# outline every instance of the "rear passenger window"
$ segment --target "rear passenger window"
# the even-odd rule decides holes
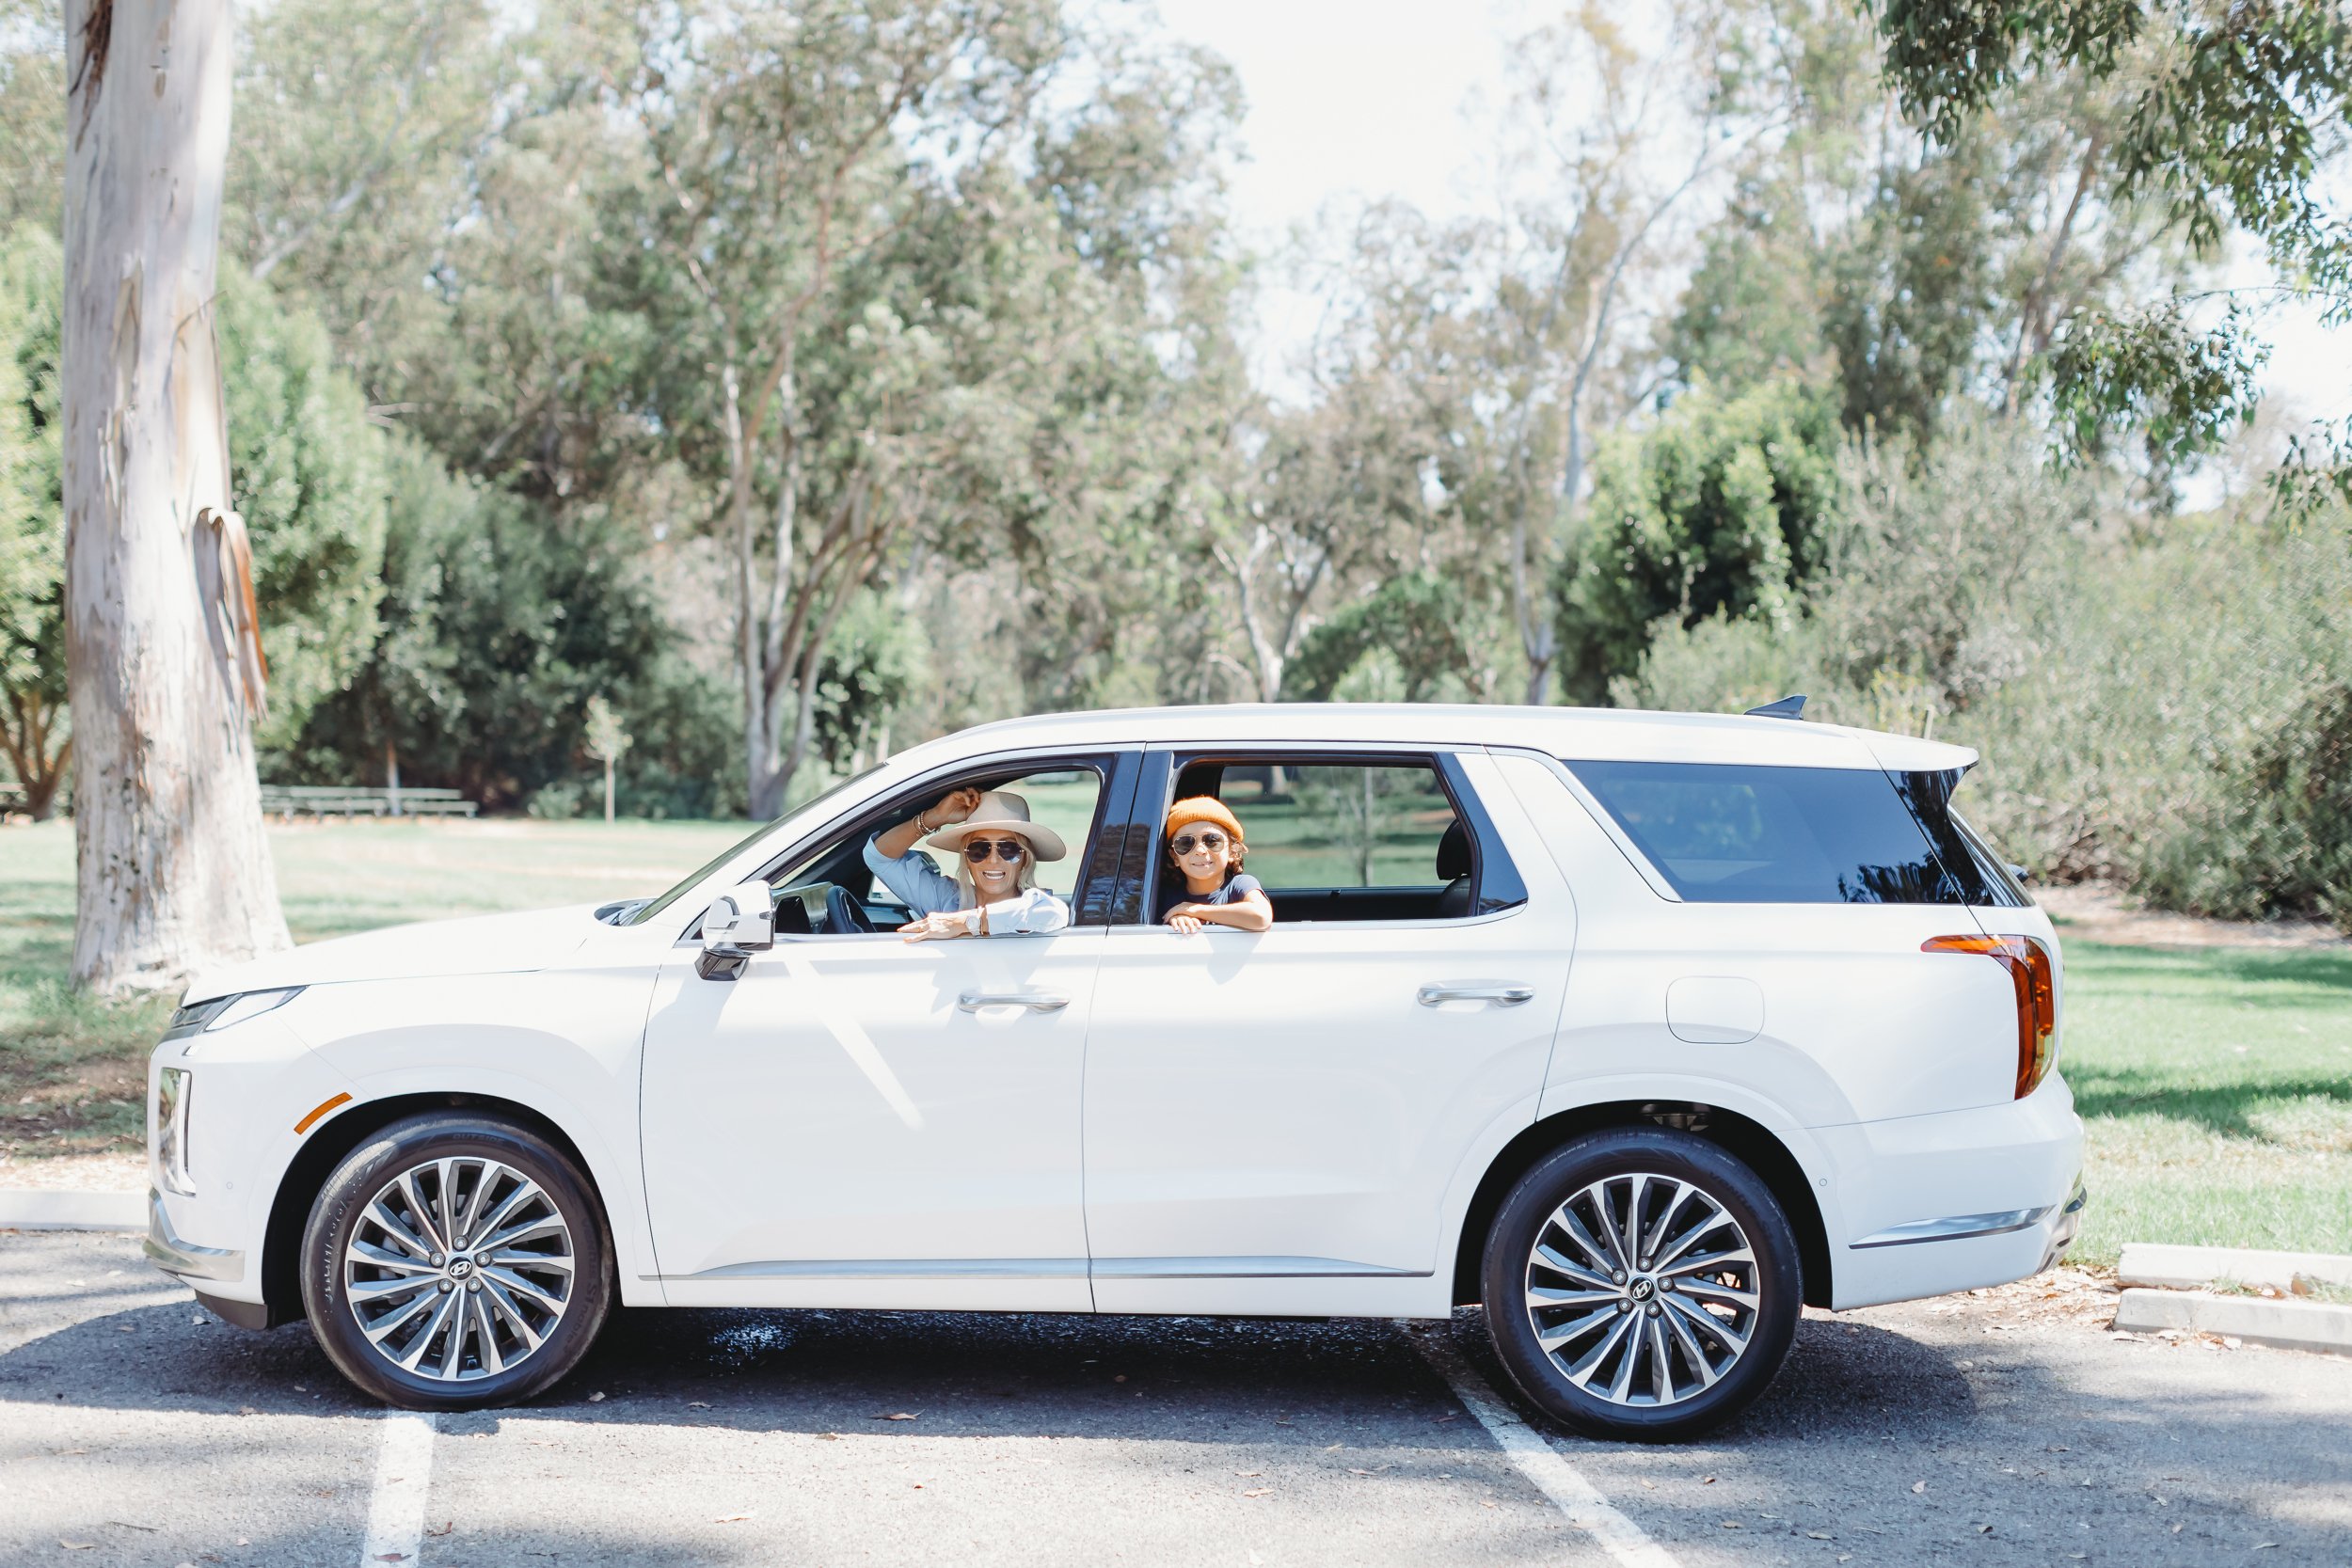
[[[1526,891],[1454,761],[1349,761],[1195,758],[1186,761],[1174,781],[1172,799],[1215,796],[1237,816],[1247,842],[1245,870],[1263,886],[1277,924],[1468,918],[1525,902]],[[1155,849],[1153,910],[1166,906],[1177,884],[1163,843]],[[1441,766],[1470,801],[1468,819],[1458,813]]]
[[[1721,765],[1583,761],[1567,765],[1682,898],[1693,902],[1950,904],[1989,901],[1974,863],[1950,870],[1891,780],[1878,770]]]

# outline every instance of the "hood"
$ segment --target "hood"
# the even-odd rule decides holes
[[[244,991],[354,981],[522,972],[548,967],[574,953],[597,928],[592,903],[574,906],[412,924],[305,944],[291,950],[201,973],[183,994],[183,1006]]]

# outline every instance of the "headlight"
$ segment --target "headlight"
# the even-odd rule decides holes
[[[162,1038],[167,1043],[231,1026],[277,1008],[299,994],[303,987],[230,994],[176,1009]],[[198,1047],[191,1046],[183,1054],[194,1055]]]
[[[195,1192],[187,1165],[190,1073],[183,1069],[166,1068],[160,1071],[154,1117],[156,1159],[162,1184],[167,1190],[183,1196]]]

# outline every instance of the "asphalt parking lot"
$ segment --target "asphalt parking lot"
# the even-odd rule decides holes
[[[1744,1419],[1704,1443],[1672,1449],[1596,1444],[1500,1418],[1471,1318],[1451,1324],[742,1312],[626,1313],[574,1378],[531,1408],[423,1420],[365,1405],[335,1375],[300,1325],[255,1337],[216,1323],[145,1264],[130,1236],[0,1233],[0,1563],[16,1564],[539,1564],[1121,1563],[2005,1564],[2333,1563],[2352,1561],[2352,1360],[2108,1338],[2074,1306],[2036,1310],[2032,1288],[1806,1321],[1779,1384]]]

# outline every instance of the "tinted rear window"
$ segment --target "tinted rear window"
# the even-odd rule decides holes
[[[1947,805],[1954,775],[1909,774],[1894,778],[1873,769],[1586,761],[1567,764],[1679,895],[1692,902],[1957,904],[1995,902],[1981,869],[1950,825]],[[1931,817],[1953,847],[1943,854],[1922,824],[1922,813]]]

